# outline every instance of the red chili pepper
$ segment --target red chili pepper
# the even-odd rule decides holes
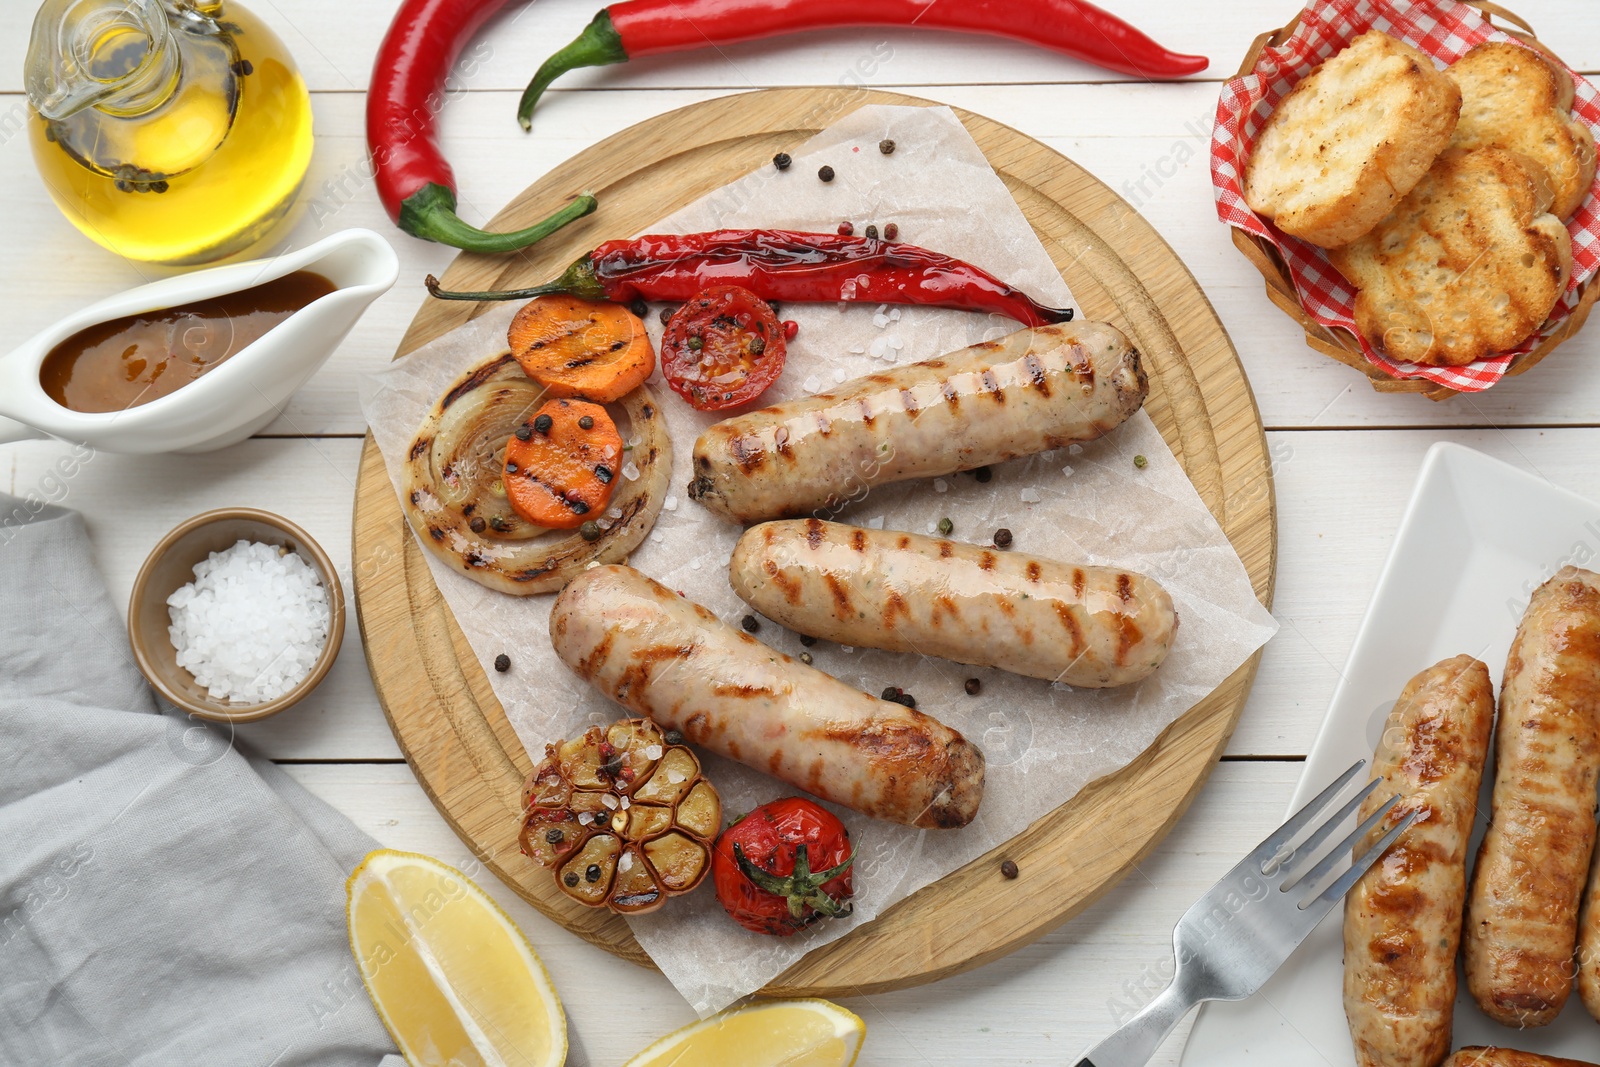
[[[627,0],[602,9],[577,39],[547,59],[522,95],[518,113],[523,129],[531,128],[531,113],[544,90],[563,73],[579,67],[620,63],[640,56],[730,44],[802,31],[853,26],[912,26],[1005,37],[1037,45],[1118,72],[1148,79],[1173,78],[1199,72],[1209,65],[1205,57],[1171,52],[1125,21],[1084,0]]]
[[[609,242],[576,261],[555,281],[526,289],[484,292],[443,291],[434,277],[426,279],[430,293],[439,299],[476,300],[528,299],[557,292],[625,303],[633,300],[686,301],[711,285],[738,285],[767,301],[842,301],[923,305],[1002,314],[1028,326],[1069,321],[1073,311],[1046,307],[978,267],[919,246],[864,237],[771,230],[724,230],[684,235],[655,235]]]
[[[509,0],[404,0],[378,52],[367,102],[367,136],[379,198],[392,219],[408,234],[475,252],[505,252],[529,245],[596,209],[596,199],[585,193],[537,225],[511,233],[490,233],[469,225],[457,216],[453,173],[438,147],[437,114],[446,99],[446,82],[466,41]]]

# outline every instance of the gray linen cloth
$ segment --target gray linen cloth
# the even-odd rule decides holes
[[[132,660],[123,623],[94,567],[84,527],[78,513],[0,495],[0,1063],[7,1067],[179,1066],[255,1067],[403,1065],[365,993],[349,947],[344,921],[345,877],[375,842],[269,762],[242,754],[226,731],[157,707]]]

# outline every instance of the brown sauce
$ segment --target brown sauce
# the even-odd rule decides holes
[[[41,385],[50,397],[67,408],[84,413],[112,412],[139,406],[172,393],[202,376],[315,300],[334,291],[334,284],[316,272],[298,271],[249,289],[180,306],[107,321],[84,329],[56,345],[44,359],[40,372]]]

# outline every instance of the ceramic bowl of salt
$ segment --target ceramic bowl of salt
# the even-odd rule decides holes
[[[337,572],[324,550],[299,527],[278,515],[256,509],[232,508],[203,513],[176,527],[155,546],[138,573],[129,603],[128,628],[136,663],[153,688],[175,706],[207,720],[234,723],[258,721],[284,710],[310,694],[327,674],[337,656],[345,627],[344,596]]]

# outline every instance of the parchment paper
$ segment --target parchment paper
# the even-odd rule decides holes
[[[1174,719],[1210,692],[1276,631],[1276,623],[1254,597],[1245,569],[1148,417],[1142,411],[1106,439],[997,466],[988,484],[967,475],[877,489],[837,518],[857,525],[933,533],[941,517],[951,518],[957,538],[985,544],[1000,526],[1014,531],[1014,551],[1140,570],[1166,584],[1182,619],[1171,655],[1152,677],[1136,687],[1088,692],[935,659],[820,643],[811,649],[818,667],[870,693],[894,684],[982,747],[988,764],[985,798],[975,823],[960,831],[914,831],[836,808],[858,846],[855,914],[784,940],[746,932],[724,917],[709,884],[630,924],[643,948],[702,1016],[762,987],[806,952],[879,915],[889,905],[1005,841],[1096,779],[1129,763]],[[948,109],[868,105],[796,149],[788,172],[766,166],[651,226],[648,232],[689,232],[734,226],[833,231],[840,221],[900,225],[900,238],[975,262],[1046,303],[1064,306],[1071,294],[1011,197],[953,113]],[[619,708],[589,689],[556,658],[547,640],[551,596],[516,598],[490,591],[446,567],[425,550],[437,583],[483,664],[507,652],[512,669],[487,674],[515,729],[537,763],[547,743],[617,717]],[[785,304],[779,316],[800,323],[783,376],[766,397],[770,401],[818,392],[893,362],[911,362],[1014,331],[1011,320],[952,311]],[[715,418],[694,411],[659,384],[675,453],[674,490],[654,530],[629,563],[737,624],[749,610],[730,589],[725,566],[741,529],[718,520],[685,497],[693,440]],[[401,458],[431,404],[471,365],[501,350],[514,305],[507,304],[440,339],[364,382],[363,408],[398,485]],[[729,817],[797,790],[755,771],[702,753]],[[758,638],[794,656],[803,651],[797,636],[766,620]],[[980,696],[963,692],[968,677],[981,678]],[[829,185],[816,176],[823,163],[837,172]],[[662,330],[653,308],[648,320],[654,341]],[[897,142],[892,156],[879,153],[882,138]],[[972,918],[954,919],[952,937]]]

